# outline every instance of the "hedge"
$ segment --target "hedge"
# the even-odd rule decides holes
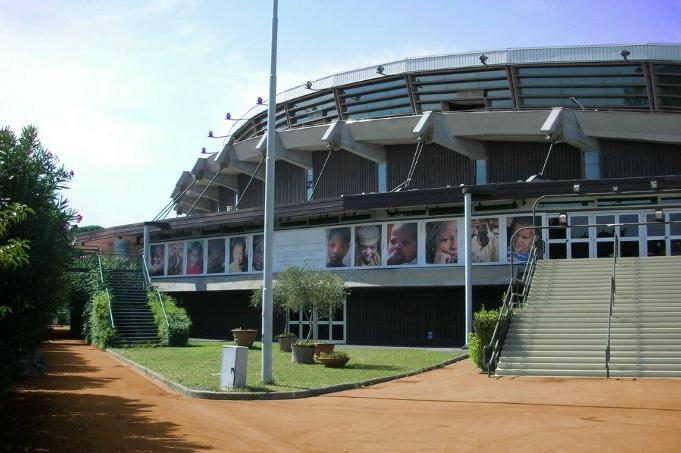
[[[469,335],[469,351],[470,357],[475,366],[480,369],[484,369],[483,358],[483,348],[490,343],[497,321],[499,314],[498,310],[486,310],[484,306],[479,311],[474,314],[473,325],[474,332]]]
[[[167,324],[156,291],[148,291],[148,303],[154,316],[154,319],[158,329],[158,333],[164,345],[171,346],[186,346],[188,342],[189,334],[192,327],[192,323],[184,308],[177,306],[176,300],[171,296],[160,292],[168,321]]]
[[[108,296],[105,291],[100,291],[95,293],[85,306],[83,331],[86,341],[98,347],[103,349],[111,345],[116,336],[115,330],[111,327]]]

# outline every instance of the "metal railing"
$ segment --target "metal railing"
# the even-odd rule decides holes
[[[518,305],[524,303],[529,292],[532,278],[536,265],[538,259],[543,256],[544,248],[543,240],[538,236],[536,236],[532,244],[525,267],[519,280],[512,272],[512,275],[501,306],[493,334],[489,344],[484,346],[483,351],[483,362],[489,377],[497,365],[514,308]],[[511,269],[513,269],[513,264],[511,261]]]
[[[169,323],[163,300],[159,290],[151,281],[146,258],[142,250],[139,255],[142,262],[142,267],[144,278],[145,286],[147,289],[153,288],[154,291],[160,304],[165,321],[167,327],[169,327]]]
[[[610,279],[609,304],[607,338],[605,352],[605,363],[606,377],[609,378],[610,376],[611,340],[611,331],[612,319],[614,304],[614,300],[616,289],[616,270],[617,260],[619,253],[619,238],[616,232],[613,237],[613,246],[614,250],[613,257],[613,267]]]
[[[111,327],[115,329],[115,325],[112,310],[111,302],[111,298],[106,284],[104,280],[103,273],[103,269],[102,264],[101,255],[97,254],[97,258],[100,281],[101,288],[103,288],[106,294],[107,298]]]

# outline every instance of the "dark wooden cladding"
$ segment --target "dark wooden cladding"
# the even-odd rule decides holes
[[[249,186],[250,175],[244,174],[238,174],[239,197],[240,198],[239,205],[239,209],[262,207],[264,202],[264,182],[254,177]],[[248,185],[248,190],[245,189]]]
[[[276,161],[275,188],[275,205],[283,204],[301,201],[305,201],[307,197],[306,182],[307,173],[306,169],[284,161]]]
[[[373,192],[377,192],[377,166],[374,162],[344,150],[334,150],[331,155],[322,175],[313,199],[335,198],[340,196]],[[329,151],[313,152],[313,171],[315,182],[318,178]]]
[[[240,327],[261,330],[261,314],[258,308],[254,308],[250,304],[251,291],[217,291],[177,292],[171,293],[177,300],[179,305],[185,308],[192,321],[192,328],[190,333],[191,337],[232,340],[231,329]],[[274,331],[278,332],[283,329],[285,321],[279,312],[276,312],[274,321]]]
[[[436,144],[429,144],[424,146],[422,153],[415,169],[409,189],[422,189],[455,186],[462,184],[472,184],[474,176],[473,162],[467,157]],[[415,143],[407,145],[386,146],[387,172],[387,189],[391,190],[406,180],[416,149]]]
[[[452,288],[435,288],[353,289],[347,299],[347,343],[352,344],[420,346],[462,346],[465,341],[465,301],[464,290],[461,286]],[[499,307],[505,286],[474,287],[474,310],[478,310],[483,304],[489,309]],[[432,339],[428,338],[428,332],[432,332]]]
[[[681,145],[611,140],[600,140],[602,178],[608,178],[650,176],[675,175],[681,175]]]
[[[232,190],[225,187],[219,186],[218,189],[218,195],[219,199],[218,208],[219,211],[225,211],[227,206],[231,206],[234,207],[235,203],[235,192]]]
[[[278,205],[302,201],[305,201],[307,196],[306,185],[306,169],[283,161],[276,161],[275,188],[275,205]],[[264,206],[264,193],[265,187],[264,182],[254,178],[246,192],[244,191],[250,179],[250,175],[242,174],[238,174],[239,196],[244,198],[239,202],[239,209],[258,207]]]
[[[529,176],[540,173],[549,148],[549,143],[515,142],[501,142],[491,141],[486,143],[488,154],[488,183],[525,181]],[[561,143],[554,146],[545,171],[544,176],[549,179],[560,180],[580,179],[582,175],[582,159],[580,150],[565,143]]]

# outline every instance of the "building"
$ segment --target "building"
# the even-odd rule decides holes
[[[569,229],[525,229],[528,235],[542,235],[548,259],[613,256],[616,232],[620,256],[681,255],[681,224],[632,225],[654,220],[653,210],[660,208],[666,221],[681,221],[681,44],[612,45],[498,50],[409,59],[338,74],[314,81],[278,94],[275,231],[275,271],[292,264],[326,267],[343,274],[351,290],[343,310],[322,315],[316,338],[358,344],[423,345],[463,345],[464,328],[463,191],[473,194],[472,222],[474,306],[497,306],[509,282],[510,238],[517,226],[532,224],[532,212],[536,202],[536,226],[557,225],[559,212],[568,212]],[[259,313],[249,306],[250,291],[261,284],[265,138],[266,116],[264,109],[237,123],[221,152],[197,159],[192,169],[181,173],[169,205],[179,216],[165,220],[167,228],[151,227],[149,266],[155,283],[185,304],[194,322],[194,336],[223,338],[233,326],[259,326]],[[81,236],[80,243],[111,251],[115,238],[141,249],[143,242],[143,223],[112,228]],[[290,326],[305,335],[307,324],[291,313]],[[515,241],[516,261],[523,261],[523,241]],[[275,333],[283,327],[279,318]]]

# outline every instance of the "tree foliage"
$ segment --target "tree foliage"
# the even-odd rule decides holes
[[[4,307],[0,319],[0,386],[7,383],[16,364],[22,357],[36,348],[42,340],[48,320],[56,313],[64,283],[64,273],[72,256],[71,235],[68,225],[75,218],[75,214],[61,194],[72,175],[64,169],[56,157],[41,145],[36,127],[28,126],[17,136],[8,128],[0,129],[0,243],[2,249],[0,261],[0,304]]]
[[[325,270],[294,266],[290,266],[278,274],[273,283],[273,305],[296,312],[301,311],[310,323],[307,340],[309,340],[316,327],[318,314],[329,313],[343,305],[347,292],[344,279],[338,274]],[[258,306],[262,303],[262,289],[257,289],[252,293],[251,304]]]

